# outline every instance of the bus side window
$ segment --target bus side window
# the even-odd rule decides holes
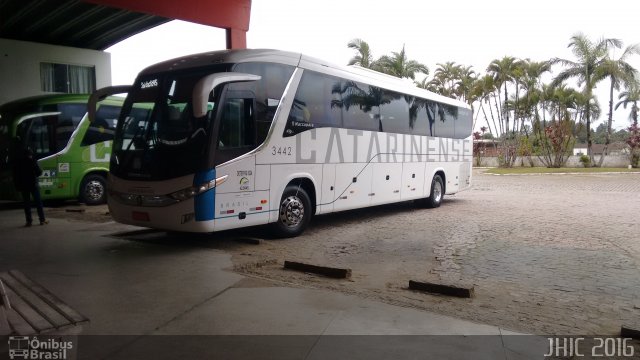
[[[377,87],[351,81],[346,81],[342,90],[342,101],[343,103],[342,110],[345,128],[369,131],[382,131],[380,117],[380,99],[382,96],[382,89]]]
[[[256,145],[263,143],[267,137],[274,115],[286,86],[294,71],[294,66],[274,63],[250,62],[235,64],[233,71],[236,72],[260,75],[262,80],[252,82],[232,84],[234,88],[249,90],[253,92],[255,100],[255,113],[257,138]]]
[[[331,127],[342,127],[342,117],[341,113],[344,106],[341,93],[343,86],[343,82],[337,78],[307,70],[303,75],[295,95],[284,132],[285,137],[294,135],[314,128]]]
[[[414,111],[411,116],[415,113],[415,118],[411,118],[414,120],[412,128],[412,135],[421,135],[425,136],[430,134],[428,107],[428,101],[424,99],[419,98],[415,98],[414,102],[410,111]]]
[[[455,122],[455,138],[462,139],[466,138],[470,136],[473,122],[471,111],[467,109],[460,109],[458,112],[458,116]]]
[[[380,120],[382,124],[382,131],[393,133],[410,134],[413,123],[410,115],[410,111],[409,101],[402,94],[387,90],[383,90],[383,95],[380,107]]]
[[[436,136],[450,138],[454,138],[455,128],[455,120],[457,117],[458,108],[454,106],[438,103],[436,112],[435,128]]]

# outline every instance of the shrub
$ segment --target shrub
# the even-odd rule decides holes
[[[588,155],[582,154],[579,160],[582,165],[586,168],[590,166],[590,158]]]

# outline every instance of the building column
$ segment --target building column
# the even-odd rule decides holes
[[[246,31],[240,29],[230,28],[226,28],[226,45],[227,49],[244,49],[247,47],[246,40]]]

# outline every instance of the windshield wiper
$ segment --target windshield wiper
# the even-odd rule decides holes
[[[127,147],[123,150],[125,154],[125,158],[123,161],[122,168],[128,169],[129,164],[134,156],[134,151],[131,150],[132,145],[136,144],[143,144],[140,146],[143,156],[149,148],[144,138],[143,139],[140,135],[142,127],[136,125],[136,129]],[[128,117],[123,124],[123,129],[126,129],[129,124],[135,117]],[[148,125],[151,125],[148,120]],[[136,151],[138,146],[136,145]]]

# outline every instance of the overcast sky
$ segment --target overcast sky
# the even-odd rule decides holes
[[[339,64],[346,64],[355,52],[346,46],[351,39],[360,38],[368,42],[375,58],[401,49],[404,43],[409,58],[427,64],[432,74],[437,64],[449,61],[472,66],[478,72],[484,72],[491,61],[506,55],[535,60],[544,60],[554,57],[575,59],[567,46],[572,35],[581,31],[594,40],[603,37],[619,38],[627,45],[640,42],[640,2],[633,0],[584,1],[570,0],[546,0],[524,1],[489,0],[479,1],[468,0],[432,1],[408,0],[381,1],[345,0],[252,0],[251,19],[247,42],[248,48],[270,48],[300,52]],[[130,84],[141,69],[156,62],[188,54],[226,48],[224,30],[184,22],[174,21],[130,38],[108,49],[112,56],[112,72],[113,84]],[[602,119],[606,119],[609,84],[605,81],[598,85],[597,94],[603,110]],[[614,127],[619,128],[628,126],[628,111],[620,110],[614,113]],[[640,70],[640,55],[629,61]]]

